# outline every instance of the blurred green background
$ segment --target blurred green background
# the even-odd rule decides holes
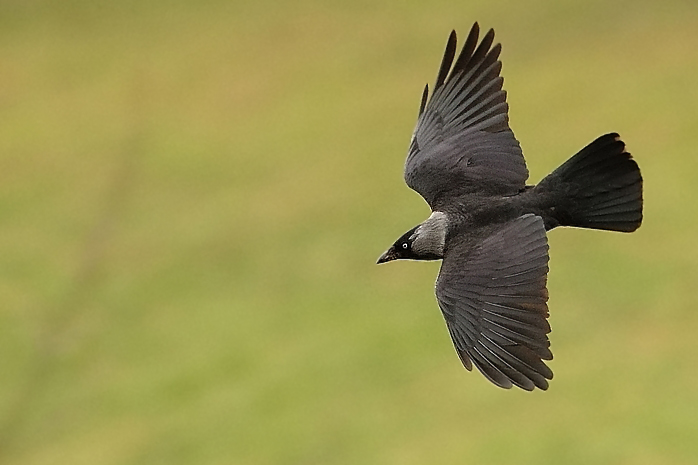
[[[475,1],[465,2],[315,1],[1,1],[0,12],[0,463],[5,464],[590,464],[698,464],[698,266],[696,181],[698,166],[698,3],[691,1]],[[512,126],[525,151],[533,184],[599,134],[619,131],[642,168],[645,181],[645,223],[635,235],[562,229],[551,232],[550,303],[555,377],[548,392],[504,391],[460,366],[432,293],[439,263],[398,263],[377,267],[374,260],[398,236],[428,216],[428,206],[402,182],[402,167],[424,83],[434,80],[448,32],[455,27],[463,38],[475,19],[486,29],[493,26],[501,43]]]

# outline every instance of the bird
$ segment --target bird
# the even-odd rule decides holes
[[[503,89],[501,44],[494,44],[494,30],[490,29],[479,42],[480,26],[475,21],[456,59],[457,39],[455,30],[450,33],[431,96],[428,83],[422,93],[417,122],[410,141],[404,168],[404,179],[407,185],[422,196],[431,209],[431,216],[398,238],[378,260],[378,264],[400,259],[419,260],[442,260],[435,286],[436,298],[458,357],[468,372],[475,366],[492,384],[507,389],[516,386],[526,391],[547,390],[554,374],[545,362],[551,360],[547,280],[549,258],[547,232],[558,227],[572,227],[632,233],[641,226],[643,215],[643,181],[638,165],[617,133],[605,134],[595,139],[535,185],[527,185],[528,171],[520,144],[509,125],[507,94]]]

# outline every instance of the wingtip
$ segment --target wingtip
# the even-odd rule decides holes
[[[421,116],[425,109],[428,98],[429,90],[428,82],[424,88],[420,104],[419,112],[419,116]]]
[[[434,87],[434,92],[436,92],[444,83],[453,63],[455,55],[457,43],[457,38],[456,31],[454,29],[449,36],[442,61],[437,76]]]

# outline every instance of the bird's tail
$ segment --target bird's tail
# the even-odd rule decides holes
[[[545,178],[536,186],[537,190],[553,193],[557,200],[553,215],[560,226],[569,226],[626,232],[632,232],[641,225],[643,204],[642,193],[642,179],[638,165],[625,150],[625,145],[620,139],[618,134],[612,133],[600,137],[581,150]]]

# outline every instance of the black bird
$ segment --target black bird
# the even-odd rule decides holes
[[[456,32],[450,34],[431,98],[427,84],[422,96],[418,120],[409,146],[404,175],[407,185],[419,193],[431,207],[432,213],[428,219],[403,235],[378,259],[378,264],[398,259],[443,260],[436,284],[436,296],[459,358],[469,371],[474,364],[492,383],[503,388],[517,386],[525,390],[546,389],[553,373],[543,361],[552,359],[550,348],[546,282],[549,258],[546,231],[562,226],[629,232],[636,230],[642,223],[642,179],[639,169],[617,134],[613,133],[599,137],[534,186],[526,185],[528,172],[520,146],[508,124],[508,106],[501,76],[500,43],[493,46],[494,32],[491,28],[478,45],[479,27],[475,22],[455,63]]]

